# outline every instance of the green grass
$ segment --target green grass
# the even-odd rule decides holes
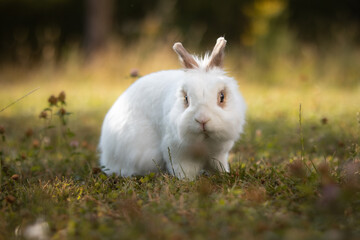
[[[307,62],[314,62],[318,57],[306,57],[296,61],[294,65],[288,62],[280,68],[278,59],[272,68],[262,68],[250,59],[243,58],[244,67],[238,71],[234,54],[229,56],[229,72],[235,74],[248,105],[247,125],[241,139],[235,146],[230,157],[231,173],[200,177],[195,181],[182,181],[166,174],[155,175],[133,178],[123,178],[105,175],[99,171],[96,148],[103,116],[119,94],[135,80],[126,76],[132,67],[139,67],[141,75],[163,68],[177,68],[176,57],[162,49],[151,59],[144,60],[125,54],[126,64],[117,66],[114,56],[108,56],[91,67],[85,68],[76,65],[76,59],[57,68],[46,66],[31,70],[18,71],[10,68],[3,68],[0,72],[0,98],[1,108],[14,101],[36,87],[41,89],[0,113],[0,125],[6,130],[1,136],[0,217],[0,239],[26,238],[28,227],[42,220],[48,237],[54,239],[360,239],[360,115],[360,85],[353,83],[345,86],[333,81],[337,76],[332,69],[332,79],[326,82],[326,76],[313,69]],[[49,107],[47,119],[40,119],[39,114],[50,105],[47,100],[52,93],[56,95],[63,89],[66,93],[66,105]],[[252,80],[256,76],[266,76],[270,79],[278,79],[271,84]],[[327,58],[324,65],[342,65],[341,59]],[[62,106],[71,115],[60,116],[56,114]],[[165,58],[165,66],[153,64]],[[301,103],[301,129],[299,122],[299,107]],[[308,78],[303,79],[305,68]],[[320,76],[322,81],[315,81]]]

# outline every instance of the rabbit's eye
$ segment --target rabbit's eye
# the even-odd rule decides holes
[[[220,94],[220,103],[224,102],[224,99],[225,97],[222,91]]]
[[[226,98],[226,95],[225,90],[223,90],[219,92],[218,97],[218,104],[220,107],[224,107]]]
[[[184,99],[185,107],[188,107],[189,105],[188,97],[186,93],[184,93]]]

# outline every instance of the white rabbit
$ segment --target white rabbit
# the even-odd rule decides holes
[[[232,78],[227,76],[222,69],[226,40],[220,36],[210,56],[206,55],[203,59],[190,55],[180,43],[175,43],[173,48],[184,65],[184,69],[162,71],[150,74],[139,79],[126,90],[117,100],[106,115],[102,128],[99,147],[101,156],[100,163],[108,174],[115,173],[124,176],[131,176],[142,175],[163,170],[180,178],[194,179],[201,171],[224,171],[229,172],[228,154],[234,143],[242,133],[245,120],[246,105],[238,89],[237,82]]]

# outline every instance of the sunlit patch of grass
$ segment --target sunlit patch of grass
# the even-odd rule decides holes
[[[359,239],[360,214],[359,196],[360,190],[360,124],[359,119],[360,85],[354,83],[351,88],[324,79],[329,73],[322,75],[322,82],[314,81],[319,73],[309,66],[317,60],[317,56],[304,58],[310,62],[306,73],[310,80],[302,78],[304,64],[297,68],[283,58],[282,62],[288,66],[283,70],[277,66],[270,70],[265,70],[254,61],[241,59],[245,66],[237,70],[237,51],[229,52],[228,73],[236,77],[248,105],[247,125],[241,139],[235,146],[230,157],[232,171],[228,174],[216,174],[212,176],[201,176],[195,181],[181,181],[164,173],[131,178],[107,176],[100,171],[96,149],[102,121],[106,112],[115,100],[136,78],[133,69],[137,69],[140,76],[157,70],[178,68],[177,59],[170,49],[155,45],[151,52],[144,44],[130,49],[113,46],[111,51],[89,65],[79,65],[76,55],[56,68],[47,66],[21,71],[7,67],[0,72],[0,97],[1,109],[36,87],[41,87],[37,91],[0,113],[0,158],[1,162],[0,189],[0,201],[2,208],[0,215],[0,239],[10,239],[16,236],[25,238],[32,227],[39,227],[47,237],[54,239],[117,239],[140,238],[147,239],[170,238],[180,239],[195,238],[232,239],[327,239],[334,236],[340,239]],[[251,80],[255,76],[265,76],[267,71],[270,79],[278,79],[272,84]],[[302,141],[301,141],[299,121],[299,107],[301,103]],[[337,59],[328,60],[334,67]],[[59,103],[63,96],[66,103]]]

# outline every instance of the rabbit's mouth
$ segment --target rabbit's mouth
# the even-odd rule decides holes
[[[209,132],[206,130],[204,130],[203,129],[202,134],[204,137],[204,139],[210,138]]]
[[[211,133],[209,131],[205,130],[196,130],[192,132],[191,137],[192,135],[190,142],[203,142],[211,138]]]
[[[209,138],[211,133],[210,132],[208,127],[206,126],[204,125],[206,124],[202,124],[200,128],[198,129],[198,133],[206,138]]]
[[[203,141],[211,138],[211,133],[207,130],[199,130],[201,131],[197,131],[195,134],[197,137],[197,139],[201,139]]]

